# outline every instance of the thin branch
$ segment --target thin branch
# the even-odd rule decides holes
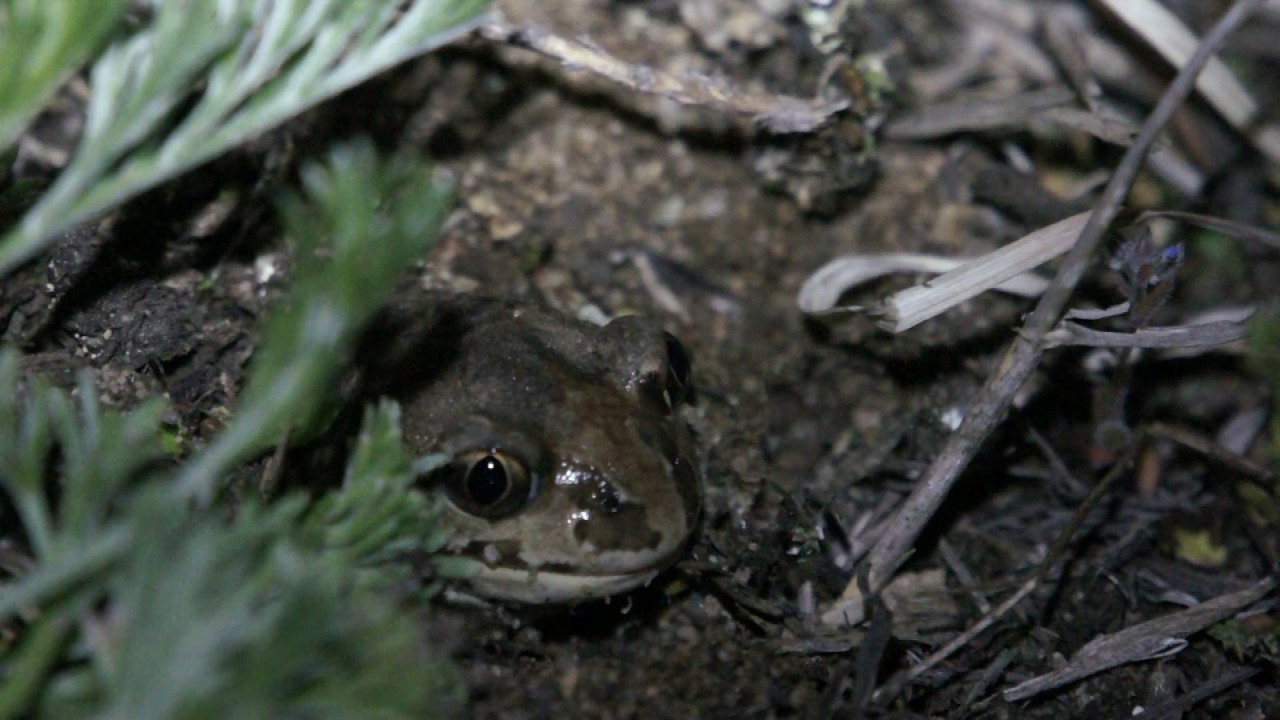
[[[1229,320],[1176,326],[1143,328],[1130,332],[1115,332],[1099,331],[1074,322],[1064,321],[1055,330],[1043,336],[1043,349],[1067,345],[1093,347],[1171,349],[1216,347],[1241,340],[1247,336],[1247,316],[1238,320]]]
[[[1228,219],[1175,210],[1151,210],[1141,213],[1135,221],[1136,224],[1145,222],[1152,218],[1163,217],[1215,231],[1244,240],[1256,242],[1280,251],[1280,234],[1261,227],[1236,222]]]
[[[1167,439],[1201,454],[1259,483],[1270,483],[1275,481],[1276,473],[1266,466],[1252,460],[1194,432],[1164,423],[1153,423],[1145,429],[1151,436]]]

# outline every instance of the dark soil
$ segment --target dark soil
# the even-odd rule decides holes
[[[1049,352],[1022,399],[948,498],[902,572],[921,582],[913,613],[899,612],[881,658],[858,653],[878,631],[825,625],[821,615],[855,577],[856,562],[979,392],[1031,304],[990,293],[902,335],[892,336],[862,318],[830,326],[803,318],[795,303],[805,277],[840,254],[904,252],[973,257],[1089,204],[1090,174],[1110,171],[1122,151],[1077,133],[1016,125],[907,142],[875,136],[885,120],[931,101],[921,89],[926,76],[961,62],[971,17],[945,3],[868,3],[839,26],[845,44],[827,54],[814,47],[796,11],[767,18],[758,8],[807,4],[716,0],[511,2],[502,7],[511,22],[534,21],[564,37],[584,37],[635,64],[722,76],[756,92],[814,96],[830,57],[882,57],[897,90],[882,97],[846,86],[854,107],[817,135],[772,136],[715,110],[686,108],[573,72],[521,50],[469,39],[369,84],[65,237],[53,251],[0,286],[0,331],[30,352],[30,365],[65,383],[89,366],[108,402],[127,406],[148,395],[167,394],[184,437],[197,444],[231,413],[259,318],[288,283],[290,260],[271,208],[277,193],[295,185],[297,167],[342,137],[371,134],[386,151],[428,153],[457,180],[457,205],[437,246],[412,273],[410,286],[513,297],[575,314],[590,306],[610,315],[638,310],[659,318],[691,351],[697,391],[687,418],[698,437],[707,495],[703,526],[688,560],[643,591],[605,603],[555,610],[434,608],[428,621],[455,640],[476,717],[1128,717],[1140,706],[1165,709],[1158,717],[1280,718],[1276,598],[1239,626],[1271,643],[1229,647],[1216,635],[1197,632],[1179,654],[1110,670],[1018,704],[1005,702],[1000,691],[1060,666],[1089,640],[1242,587],[1276,570],[1276,535],[1238,490],[1245,477],[1204,455],[1164,440],[1139,447],[1137,464],[1093,507],[1059,574],[965,647],[890,698],[867,692],[970,626],[1031,575],[1090,490],[1119,455],[1101,433],[1119,376],[1082,349]],[[1134,367],[1120,426],[1132,432],[1157,419],[1224,443],[1223,427],[1271,409],[1267,386],[1238,351],[1183,359],[1146,355]],[[1274,228],[1280,220],[1276,169],[1198,103],[1185,111],[1168,142],[1188,151],[1206,182],[1199,193],[1179,194],[1153,174],[1142,177],[1132,199],[1139,205],[1192,210]],[[1161,238],[1189,243],[1177,287],[1155,324],[1176,324],[1198,309],[1269,299],[1280,271],[1275,251],[1173,225]],[[1024,69],[1002,66],[998,53],[946,98],[1012,92],[1037,85]],[[1158,90],[1169,73],[1122,26],[1096,17],[1090,31],[1128,52]],[[1263,107],[1277,107],[1277,57],[1262,51],[1236,57]],[[1101,260],[1072,305],[1108,306],[1123,300],[1113,273]],[[1138,83],[1104,89],[1138,118],[1155,96]],[[854,292],[850,302],[862,304],[921,279],[907,276]],[[1196,4],[1186,21],[1200,31],[1221,11],[1217,2]],[[1241,667],[1260,672],[1202,697],[1193,694]],[[42,126],[54,144],[73,110],[51,113]],[[1273,468],[1264,437],[1239,451]],[[1028,165],[1002,195],[1011,160]],[[720,13],[715,22],[693,22],[693,11]]]

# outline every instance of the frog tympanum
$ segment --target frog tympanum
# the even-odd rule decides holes
[[[416,455],[444,451],[453,461],[421,479],[423,487],[446,498],[443,522],[454,532],[446,550],[465,563],[472,591],[482,596],[532,603],[567,602],[614,594],[645,584],[679,557],[701,513],[701,486],[687,426],[676,414],[689,384],[689,362],[678,340],[638,317],[620,317],[601,327],[574,320],[548,310],[479,298],[453,298],[434,308],[411,387],[401,393],[405,441]]]

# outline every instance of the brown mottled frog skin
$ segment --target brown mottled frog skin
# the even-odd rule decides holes
[[[646,583],[679,557],[696,525],[701,509],[701,486],[687,426],[676,414],[688,386],[689,364],[678,340],[638,317],[621,317],[602,327],[571,319],[549,310],[481,298],[435,299],[413,387],[402,395],[404,436],[415,455],[444,451],[453,462],[425,478],[423,486],[446,497],[444,521],[454,533],[446,549],[467,564],[471,590],[482,596],[531,603],[568,602],[620,593]]]

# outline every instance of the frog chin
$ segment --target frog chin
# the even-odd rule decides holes
[[[661,567],[620,574],[581,574],[503,567],[489,567],[477,562],[466,580],[476,593],[494,599],[533,604],[569,603],[606,597],[625,592],[647,584],[661,571]]]

